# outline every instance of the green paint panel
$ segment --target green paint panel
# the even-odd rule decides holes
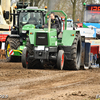
[[[62,44],[65,46],[71,46],[74,40],[76,33],[76,31],[74,30],[64,30],[63,33],[62,40]],[[74,34],[74,36],[71,35]]]
[[[14,50],[14,55],[11,56],[21,56],[19,52],[15,51]]]
[[[27,42],[27,37],[26,40],[23,40],[23,46],[25,46]]]
[[[62,38],[57,40],[58,44],[59,45],[63,45],[62,42]]]
[[[29,24],[25,25],[24,25],[22,29],[23,30],[35,29],[35,25]]]
[[[10,56],[21,56],[22,52],[25,47],[24,45],[22,46],[20,46],[16,49],[18,50],[13,50],[14,53],[15,54]]]
[[[14,54],[13,56],[21,56],[22,52],[25,47],[26,46],[19,46],[17,50],[13,50]]]
[[[57,33],[56,29],[51,29],[49,34],[48,32],[49,45],[47,46],[57,46]]]
[[[25,46],[23,45],[24,46],[19,46],[17,50],[23,51],[21,50],[23,50]]]
[[[87,26],[83,24],[83,28],[89,28]]]

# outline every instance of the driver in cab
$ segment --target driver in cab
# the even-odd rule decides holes
[[[37,24],[37,20],[34,16],[33,13],[30,13],[30,19],[28,21],[29,24]]]
[[[38,24],[37,20],[34,16],[32,12],[30,15],[30,19],[28,21],[29,24],[33,24],[37,26],[34,26],[39,29],[39,28],[43,28],[43,25],[39,24]]]

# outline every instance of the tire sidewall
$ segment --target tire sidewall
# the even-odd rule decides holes
[[[78,43],[80,43],[79,46],[80,44],[79,50],[80,48],[80,53],[79,56],[77,53],[76,54],[76,58],[77,56],[78,55],[78,57],[76,60],[76,69],[79,70],[80,69],[81,59],[81,38],[80,34],[75,34],[79,37],[77,37],[77,43],[76,41],[77,46],[76,51],[77,51],[78,47]],[[78,63],[77,64],[77,60],[78,58]]]
[[[63,70],[64,65],[64,61],[63,63],[63,66],[61,66],[62,54],[63,56],[64,52],[63,50],[59,50],[58,52],[57,61],[57,67],[59,70]]]
[[[26,64],[26,54],[28,51],[26,46],[23,50],[22,55],[22,60],[21,58],[22,62],[22,66],[25,68],[28,68],[28,64]]]

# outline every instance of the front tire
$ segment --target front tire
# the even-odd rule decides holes
[[[27,41],[26,48],[23,49],[22,56],[22,64],[23,68],[31,69],[35,69],[33,68],[37,69],[38,68],[42,68],[42,67],[41,63],[39,59],[34,59],[34,55],[33,48],[34,46],[31,44],[30,43],[29,38]]]
[[[57,61],[57,67],[59,70],[63,70],[64,62],[64,51],[63,50],[59,50],[58,52]]]
[[[24,48],[22,54],[22,64],[23,68],[28,68],[28,52],[27,48]]]

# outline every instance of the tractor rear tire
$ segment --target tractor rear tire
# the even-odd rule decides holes
[[[81,69],[80,68],[81,58],[81,46],[82,48],[81,43],[81,38],[80,34],[75,33],[77,34],[76,35],[71,48],[71,56],[72,60],[66,60],[65,63],[64,69],[77,70]]]
[[[9,62],[16,62],[21,61],[21,57],[17,56],[13,56],[9,55],[9,50],[12,49],[17,49],[20,45],[20,40],[17,38],[12,38],[8,37],[6,43],[6,61]]]
[[[57,61],[57,67],[59,70],[63,70],[64,62],[64,51],[63,50],[59,50],[58,52]]]

